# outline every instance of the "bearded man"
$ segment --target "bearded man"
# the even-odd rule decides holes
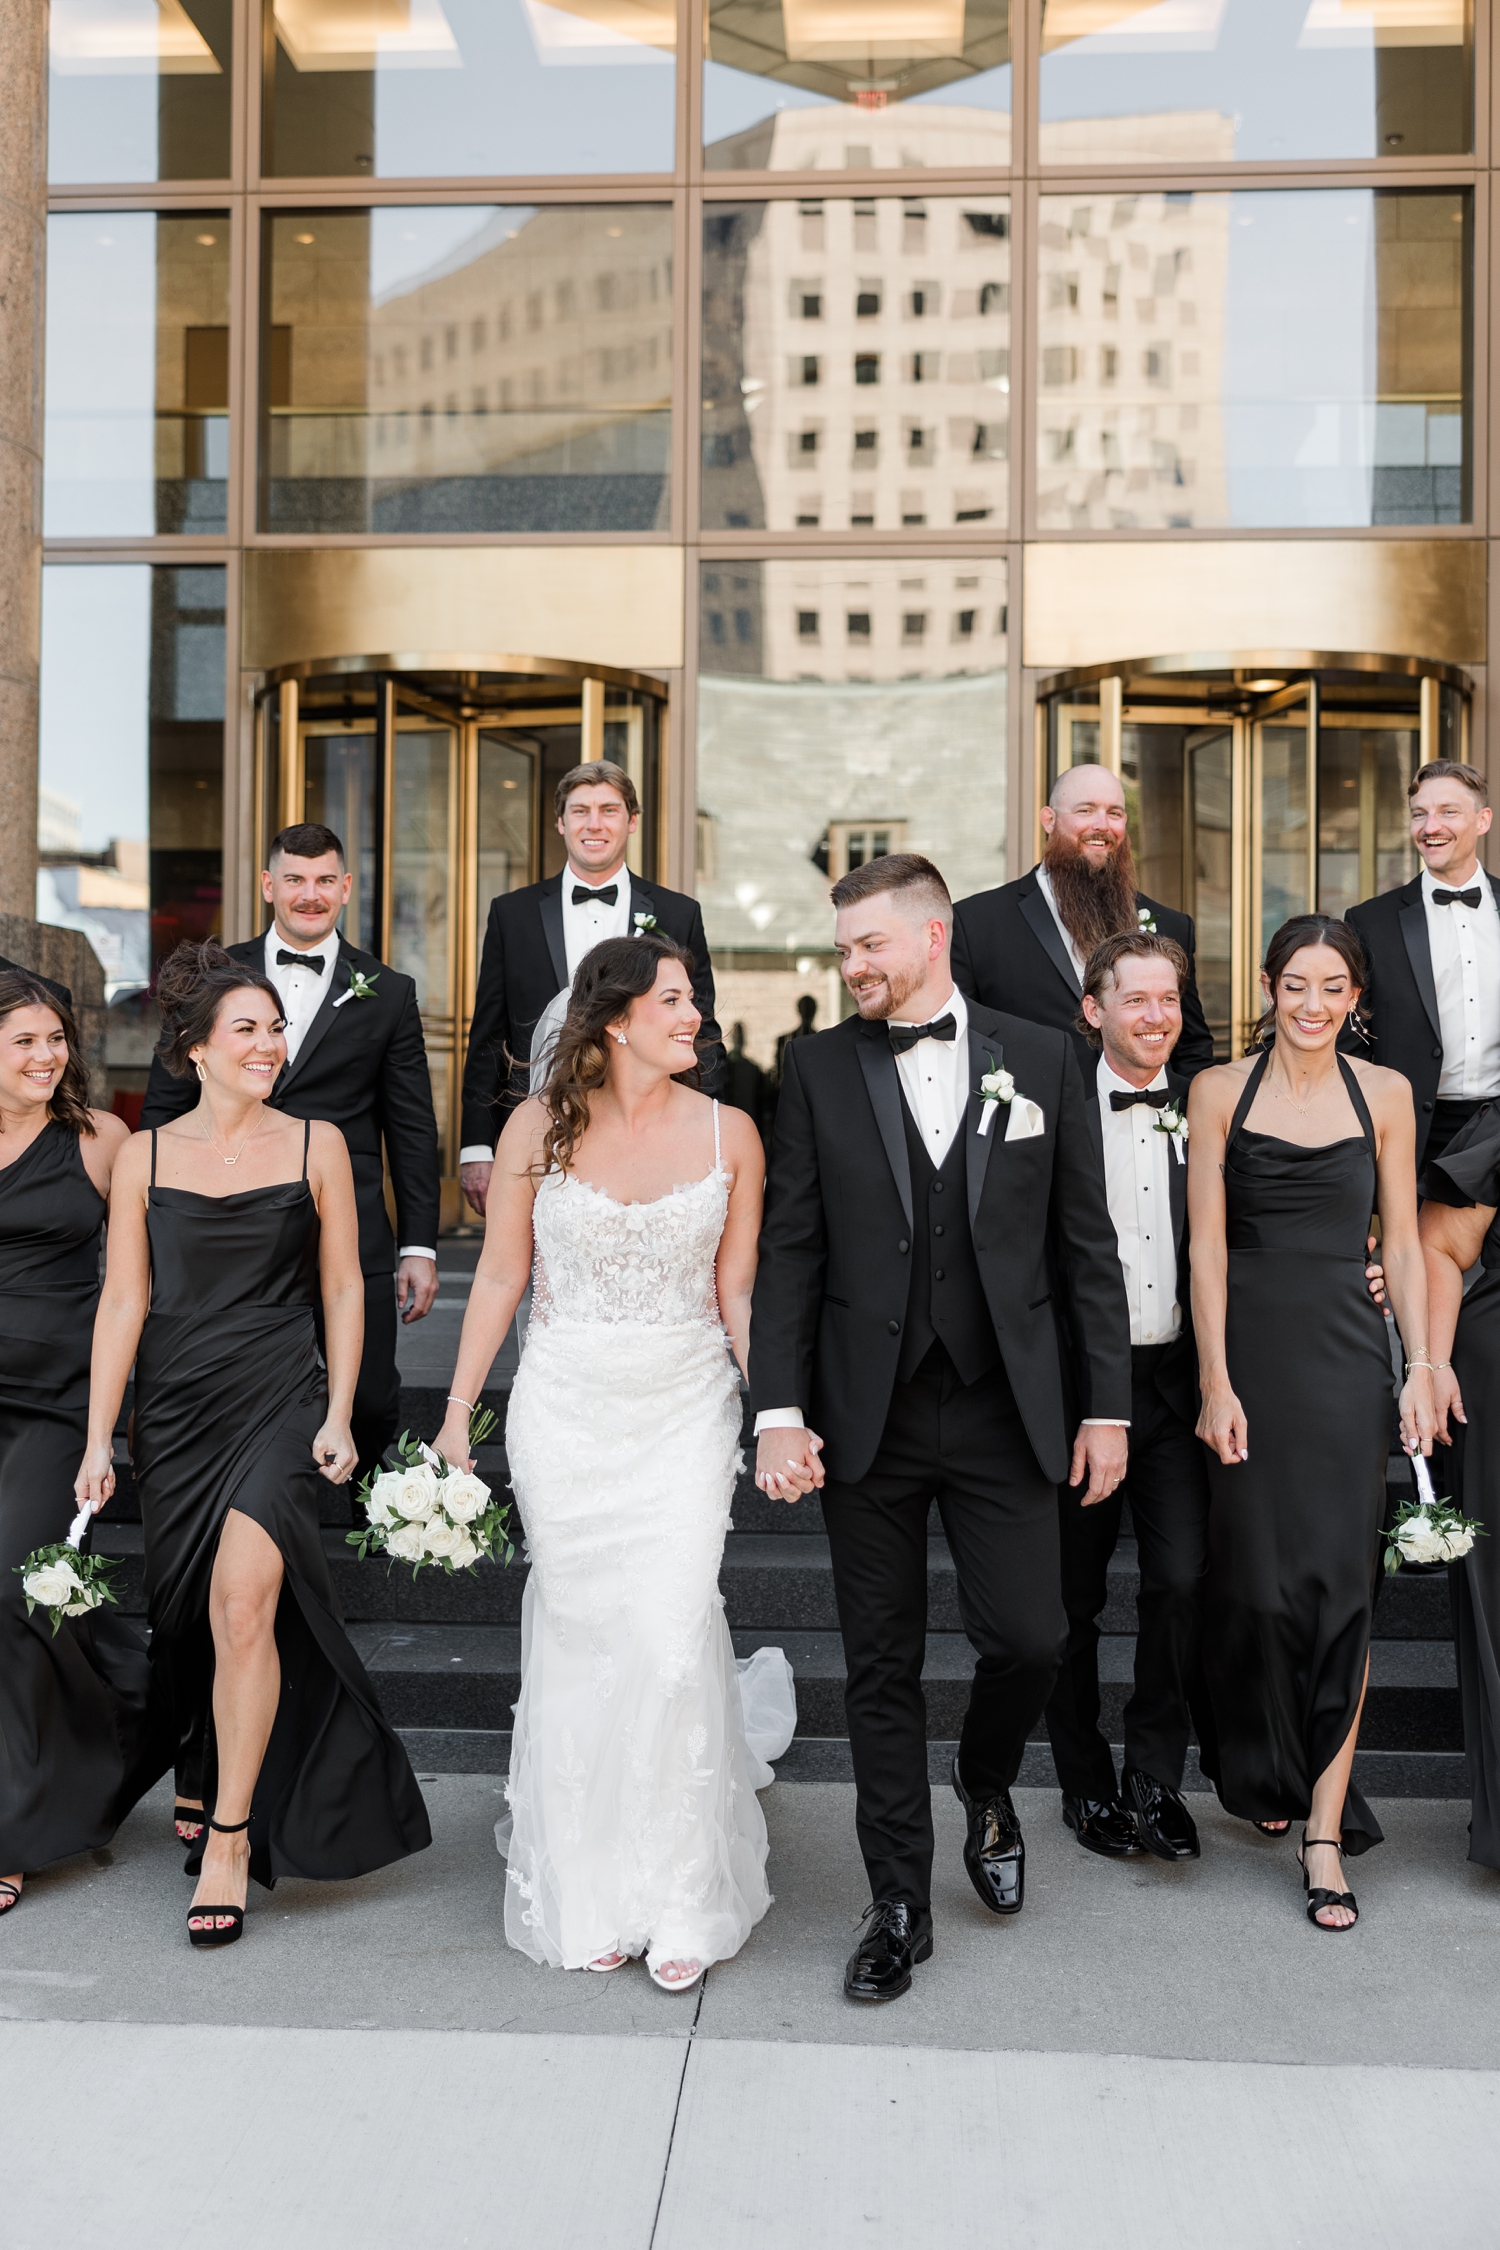
[[[1194,975],[1194,927],[1191,918],[1140,893],[1136,888],[1124,791],[1119,777],[1100,765],[1079,765],[1060,774],[1041,817],[1046,840],[1042,862],[1019,881],[958,901],[953,914],[952,974],[960,990],[983,1005],[1069,1033],[1082,1069],[1092,1075],[1097,1062],[1078,1029],[1085,963],[1104,939],[1145,927],[1175,941],[1187,958],[1188,972],[1181,991],[1182,1029],[1173,1068],[1185,1080],[1215,1061],[1213,1046]]]

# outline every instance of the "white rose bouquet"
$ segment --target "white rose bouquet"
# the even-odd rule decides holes
[[[346,1536],[362,1560],[383,1552],[390,1563],[409,1562],[414,1573],[426,1564],[439,1564],[450,1573],[471,1568],[482,1558],[507,1565],[515,1552],[508,1535],[509,1506],[491,1500],[490,1488],[474,1474],[459,1471],[421,1441],[404,1431],[395,1448],[400,1465],[368,1476],[358,1490],[366,1512],[366,1523]],[[495,1425],[495,1414],[484,1408],[471,1415],[469,1441],[471,1452],[484,1443]]]
[[[40,1607],[50,1615],[54,1638],[64,1619],[84,1616],[106,1602],[117,1602],[109,1580],[119,1566],[117,1560],[80,1553],[81,1542],[94,1511],[86,1505],[75,1517],[65,1541],[36,1549],[19,1568],[28,1615]]]
[[[1448,1498],[1437,1499],[1426,1459],[1418,1453],[1413,1458],[1419,1496],[1402,1504],[1385,1536],[1387,1543],[1383,1567],[1392,1575],[1406,1565],[1415,1567],[1445,1565],[1469,1553],[1477,1535],[1483,1535],[1485,1527],[1466,1517]]]

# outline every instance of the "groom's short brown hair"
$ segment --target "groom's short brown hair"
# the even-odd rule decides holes
[[[871,859],[842,877],[831,887],[830,898],[837,911],[884,892],[910,892],[921,895],[912,902],[930,906],[933,917],[952,923],[952,902],[948,887],[936,866],[921,854],[902,852]]]

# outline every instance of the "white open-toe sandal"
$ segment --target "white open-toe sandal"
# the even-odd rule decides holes
[[[701,1980],[705,1972],[702,1964],[689,1976],[678,1979],[670,1979],[665,1977],[648,1962],[648,1973],[655,1984],[664,1991],[672,1993],[680,1993],[692,1990]]]

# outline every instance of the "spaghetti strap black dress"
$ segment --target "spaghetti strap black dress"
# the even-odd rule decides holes
[[[0,1173],[0,1875],[29,1871],[108,1841],[130,1807],[170,1762],[170,1747],[153,1740],[149,1719],[150,1677],[144,1633],[110,1606],[62,1623],[55,1636],[45,1612],[27,1613],[18,1570],[34,1549],[64,1540],[75,1512],[74,1480],[85,1448],[92,1334],[98,1294],[98,1253],[105,1203],[85,1170],[77,1133],[51,1119],[26,1151]]]
[[[327,1385],[315,1338],[320,1222],[306,1173],[307,1127],[301,1179],[217,1198],[157,1184],[155,1131],[147,1215],[153,1295],[137,1353],[134,1453],[144,1532],[152,1666],[176,1732],[178,1794],[214,1803],[216,1788],[209,1589],[220,1533],[231,1508],[254,1520],[280,1549],[285,1572],[274,1626],[281,1671],[281,1700],[252,1800],[250,1873],[267,1887],[281,1874],[328,1880],[360,1876],[425,1847],[431,1840],[425,1804],[406,1756],[343,1629],[319,1528],[318,1477],[310,1448],[327,1409]]]
[[[1209,1566],[1205,1610],[1205,1661],[1219,1738],[1214,1782],[1227,1811],[1257,1821],[1306,1820],[1314,1783],[1343,1747],[1358,1710],[1368,1650],[1390,1427],[1392,1372],[1384,1319],[1367,1291],[1366,1243],[1377,1187],[1375,1132],[1353,1069],[1340,1057],[1343,1080],[1361,1130],[1351,1137],[1311,1148],[1250,1130],[1244,1125],[1270,1059],[1263,1053],[1247,1080],[1228,1136],[1225,1171],[1228,1266],[1226,1345],[1229,1378],[1248,1419],[1248,1461],[1227,1468],[1210,1452]],[[1343,1814],[1343,1848],[1358,1855],[1384,1839],[1373,1814],[1351,1782]]]
[[[1480,1273],[1465,1293],[1451,1353],[1467,1416],[1466,1426],[1450,1420],[1454,1441],[1448,1479],[1444,1478],[1440,1451],[1431,1464],[1438,1493],[1451,1492],[1455,1504],[1485,1529],[1467,1555],[1449,1567],[1464,1740],[1471,1797],[1470,1862],[1500,1869],[1500,1103],[1478,1111],[1426,1172],[1425,1188],[1429,1199],[1461,1207],[1490,1207],[1495,1213],[1480,1249]]]

